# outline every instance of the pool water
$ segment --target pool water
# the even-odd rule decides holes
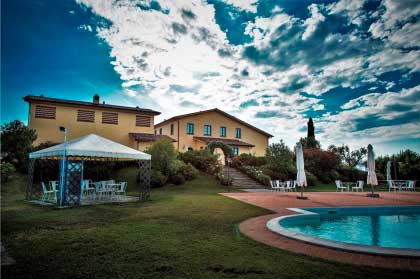
[[[406,209],[410,207],[405,207],[404,210],[393,209],[383,210],[370,210],[366,213],[359,212],[363,210],[360,210],[355,212],[347,211],[340,212],[324,210],[319,212],[321,218],[313,218],[302,221],[286,222],[281,225],[289,230],[320,238],[336,241],[355,244],[367,245],[379,247],[420,249],[420,207],[415,207],[411,210]],[[304,209],[315,213],[318,209]]]

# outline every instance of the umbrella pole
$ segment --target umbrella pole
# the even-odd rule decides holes
[[[309,198],[305,196],[303,196],[303,187],[304,187],[302,184],[301,188],[301,192],[300,196],[297,196],[297,199],[307,200]]]
[[[371,189],[371,193],[369,193],[368,192],[367,197],[378,198],[381,196],[377,193],[374,193],[374,186],[371,184],[370,183]]]

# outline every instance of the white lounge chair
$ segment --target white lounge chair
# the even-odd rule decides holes
[[[347,190],[347,187],[343,185],[342,181],[340,180],[336,180],[335,183],[337,188],[336,190],[337,192],[340,191],[342,192]]]
[[[277,191],[278,190],[276,181],[272,180],[270,182],[271,187],[271,191]]]
[[[294,179],[292,182],[291,180],[291,185],[292,191],[296,191],[297,183],[296,179],[295,181]]]
[[[360,180],[356,182],[356,186],[354,187],[352,187],[352,193],[355,189],[358,193],[359,189],[362,193],[363,191],[364,181]]]
[[[52,190],[47,189],[47,188],[44,182],[41,182],[42,188],[42,193],[41,200],[44,201],[49,201],[50,199],[50,195],[53,194],[54,196],[55,192]]]
[[[389,193],[391,190],[395,191],[400,190],[400,186],[396,182],[392,180],[388,180],[387,183],[388,181]]]
[[[285,190],[287,192],[291,192],[293,190],[292,185],[292,181],[286,181],[286,185]]]
[[[118,200],[120,200],[122,195],[125,195],[126,192],[127,182],[122,182],[121,181],[120,186],[115,192],[115,193],[117,196]]]
[[[406,186],[402,186],[401,188],[402,190],[411,191],[415,191],[415,182],[417,181],[409,180],[408,179]]]
[[[280,180],[276,180],[276,183],[279,191],[284,192],[285,192],[285,183],[281,182]]]

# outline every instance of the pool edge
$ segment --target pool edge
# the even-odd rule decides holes
[[[420,258],[420,249],[389,248],[347,243],[341,242],[320,238],[297,232],[291,231],[280,225],[280,221],[285,219],[298,217],[302,218],[320,218],[320,214],[299,208],[286,208],[300,214],[295,214],[278,217],[271,219],[266,223],[266,227],[271,231],[285,237],[311,244],[345,251],[383,256],[403,257],[414,258]]]

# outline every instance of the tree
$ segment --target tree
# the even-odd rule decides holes
[[[4,161],[14,164],[17,169],[24,172],[26,171],[27,164],[28,160],[28,156],[32,149],[32,143],[37,137],[36,131],[27,127],[20,120],[16,120],[9,123],[5,124],[1,126],[1,149]]]
[[[362,147],[356,150],[350,151],[350,149],[347,145],[343,145],[339,147],[332,145],[330,146],[329,146],[328,150],[335,153],[339,155],[341,161],[345,164],[350,168],[354,168],[362,163],[362,160],[366,157],[367,151],[366,147]]]
[[[152,156],[152,170],[161,172],[165,177],[169,177],[171,175],[174,165],[174,163],[177,157],[177,153],[171,141],[167,139],[162,139],[164,140],[159,140],[153,143],[153,145],[149,148],[147,152]]]
[[[320,142],[315,139],[315,137],[310,136],[305,138],[300,138],[299,142],[303,145],[302,146],[304,149],[317,148],[319,149],[320,147]]]
[[[272,171],[274,178],[287,179],[293,174],[295,170],[294,165],[294,154],[286,144],[281,140],[277,143],[270,144],[266,151],[266,156],[267,164],[268,168]]]

